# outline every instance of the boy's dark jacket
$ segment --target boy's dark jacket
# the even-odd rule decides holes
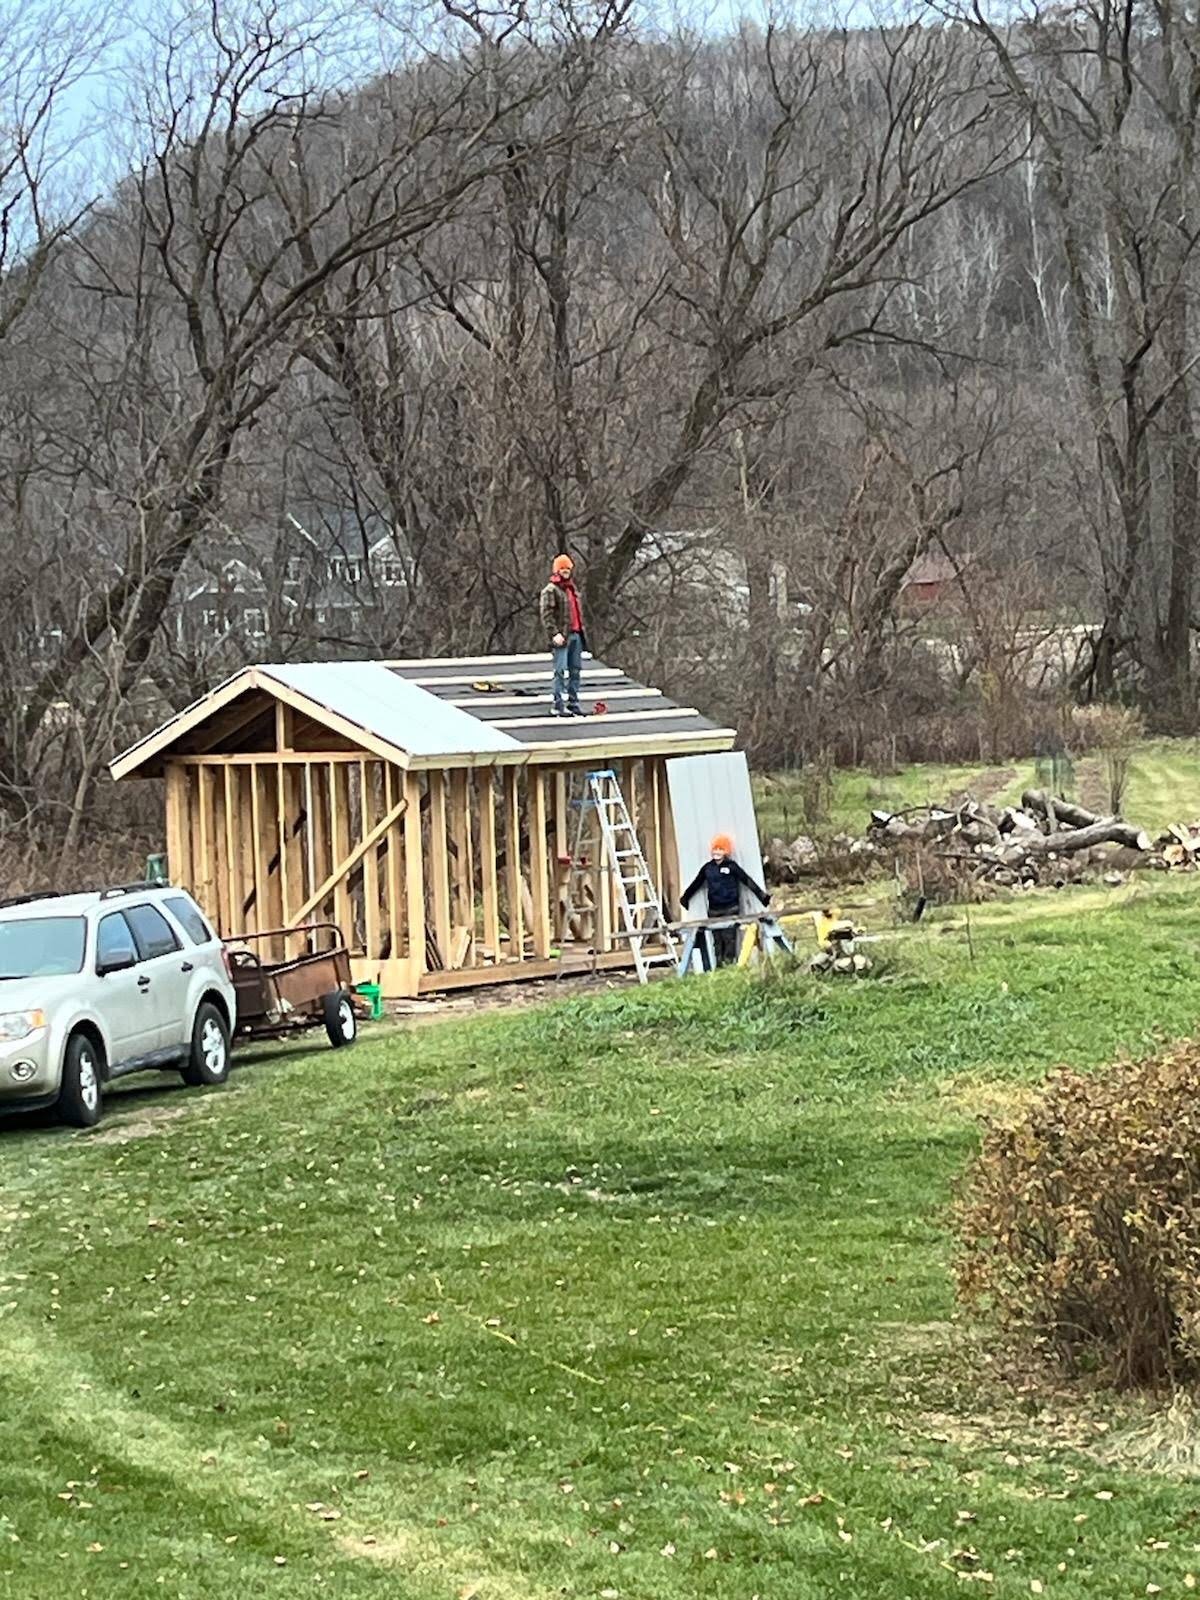
[[[740,886],[745,885],[765,906],[770,898],[767,892],[750,878],[736,861],[727,856],[720,862],[709,859],[680,897],[685,912],[691,898],[703,884],[707,889],[707,905],[710,916],[737,910],[739,904]]]

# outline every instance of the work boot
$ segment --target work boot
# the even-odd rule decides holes
[[[583,717],[588,714],[578,703],[568,706],[567,714],[571,716]]]

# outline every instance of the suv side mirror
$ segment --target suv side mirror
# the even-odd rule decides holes
[[[112,973],[130,969],[136,965],[136,957],[133,952],[127,951],[103,960],[97,961],[96,972],[98,976],[102,977]]]

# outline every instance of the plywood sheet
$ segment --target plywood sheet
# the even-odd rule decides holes
[[[710,854],[710,841],[715,834],[727,834],[733,842],[735,858],[751,878],[762,885],[763,865],[747,760],[743,751],[672,758],[665,762],[681,887],[689,884]],[[689,907],[688,917],[701,919],[706,913],[703,896],[697,893]],[[758,900],[743,889],[741,910],[747,912],[759,909]]]

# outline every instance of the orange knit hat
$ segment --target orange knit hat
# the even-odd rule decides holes
[[[733,843],[729,836],[722,834],[718,834],[712,838],[710,845],[710,853],[715,854],[719,852],[728,855],[733,855]]]
[[[552,570],[554,576],[572,572],[575,564],[568,554],[560,554],[553,559]]]

